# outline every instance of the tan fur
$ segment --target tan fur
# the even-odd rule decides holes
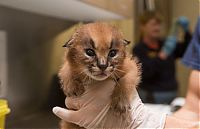
[[[85,52],[83,48],[88,48],[88,42],[92,39],[94,43],[96,55],[99,58],[109,58],[104,55],[108,55],[110,50],[111,42],[115,41],[114,48],[118,50],[118,56],[114,59],[110,59],[109,63],[115,65],[116,70],[107,79],[112,79],[116,81],[116,86],[111,97],[112,97],[111,106],[111,110],[117,115],[119,115],[125,118],[129,115],[130,102],[131,102],[133,98],[134,92],[133,92],[140,79],[140,74],[138,65],[136,59],[132,59],[126,52],[125,48],[126,44],[122,42],[124,42],[123,36],[121,32],[116,28],[107,24],[103,23],[93,23],[84,25],[77,30],[70,40],[66,44],[68,47],[66,51],[66,56],[64,64],[59,73],[59,76],[63,85],[64,93],[68,96],[78,96],[82,94],[85,90],[84,84],[85,86],[91,83],[95,83],[96,80],[89,77],[84,72],[85,68],[89,66],[88,64],[92,64],[92,67],[95,67],[96,63],[94,59],[87,59],[84,55]],[[79,126],[64,122],[62,122],[61,129],[80,128]],[[90,78],[88,81],[87,77]]]

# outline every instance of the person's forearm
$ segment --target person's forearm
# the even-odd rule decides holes
[[[192,36],[190,32],[189,31],[189,30],[185,32],[184,39],[183,43],[180,43],[181,47],[182,51],[183,49],[183,55],[190,42],[192,38]]]
[[[190,128],[194,127],[192,128],[198,127],[198,121],[200,121],[199,117],[200,105],[200,89],[199,91],[200,83],[199,84],[200,76],[200,71],[194,70],[193,70],[190,75],[189,80],[188,93],[187,93],[185,105],[178,111],[171,116],[168,116],[166,120],[165,128],[169,128],[171,127],[175,128],[176,127],[183,128],[183,127],[187,128],[191,127]]]
[[[184,41],[181,43],[177,43],[176,49],[175,49],[174,53],[177,58],[178,58],[182,57],[186,50],[189,44],[192,37],[189,31],[187,31],[186,33],[185,31]]]
[[[196,121],[190,121],[175,117],[173,115],[171,116],[167,116],[164,129],[180,128],[189,129],[193,128],[197,128],[198,126],[198,122]],[[184,113],[183,111],[182,113]]]
[[[184,41],[188,43],[191,41],[192,37],[192,35],[190,31],[188,31],[190,30],[186,31],[184,37]]]
[[[188,92],[186,96],[186,100],[185,107],[190,110],[199,114],[200,108],[200,82],[199,83],[200,77],[200,71],[196,70],[192,70],[190,75],[189,80]]]

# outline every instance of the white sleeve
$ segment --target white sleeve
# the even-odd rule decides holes
[[[133,120],[129,128],[131,129],[148,128],[159,129],[163,129],[165,124],[166,116],[168,114],[163,114],[154,112],[149,110],[142,102],[138,95],[136,95],[134,100],[132,104],[133,109],[132,110],[132,114]]]
[[[87,129],[96,128],[111,128],[130,129],[139,129],[146,128],[159,129],[163,129],[165,124],[166,114],[157,113],[149,110],[148,109],[142,102],[137,93],[136,91],[136,93],[133,100],[131,106],[132,104],[131,115],[132,117],[129,124],[127,126],[127,121],[123,121],[125,120],[121,117],[117,117],[110,112],[109,107],[103,109],[91,123],[93,123],[92,126],[88,126],[86,127]]]

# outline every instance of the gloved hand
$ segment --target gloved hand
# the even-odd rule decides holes
[[[182,16],[177,19],[177,24],[181,26],[185,32],[189,30],[189,21],[187,17]]]
[[[166,57],[162,56],[165,58],[170,55],[174,50],[176,46],[177,40],[176,36],[172,35],[168,36],[161,50],[161,53],[165,55]]]
[[[137,93],[137,91],[135,91],[135,95],[132,102],[130,111],[131,113],[131,117],[129,121],[128,119],[128,125],[127,122],[119,115],[114,114],[108,109],[110,109],[111,95],[115,86],[115,82],[112,81],[112,80],[108,80],[104,82],[99,82],[96,84],[91,85],[93,86],[88,86],[88,88],[84,94],[82,96],[78,97],[70,97],[66,98],[66,105],[67,107],[72,109],[76,109],[76,111],[64,109],[59,107],[55,107],[53,108],[53,112],[59,117],[65,121],[69,122],[74,123],[80,126],[88,129],[91,128],[127,128],[131,129],[138,128],[163,128],[165,121],[166,116],[158,113],[153,113],[146,109],[144,105],[141,101]]]
[[[88,88],[82,96],[78,97],[67,97],[65,103],[67,108],[68,107],[70,109],[74,109],[78,111],[75,111],[69,110],[58,107],[54,107],[53,110],[54,113],[59,117],[65,121],[67,121],[81,126],[82,127],[89,128],[93,128],[97,127],[99,123],[103,118],[108,111],[110,106],[110,99],[109,99],[111,95],[115,85],[115,82],[111,80],[107,80],[103,83],[98,83],[92,86],[88,86]]]
[[[178,28],[178,24],[177,20],[174,20],[169,32],[169,34],[166,40],[165,41],[165,42],[159,54],[159,56],[161,59],[165,59],[175,50],[177,41]]]

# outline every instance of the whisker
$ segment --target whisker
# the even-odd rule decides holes
[[[123,65],[115,65],[115,67],[121,66],[125,66]]]
[[[73,79],[76,79],[82,74],[86,71],[84,69],[83,71],[75,75],[77,76]]]
[[[114,73],[115,76],[117,76],[117,78],[121,78],[120,77],[117,73]]]
[[[93,83],[92,82],[92,78],[90,76],[89,78],[89,84]]]
[[[113,71],[110,76],[116,81],[115,74]]]
[[[111,76],[118,85],[119,85],[118,81],[117,80],[113,75],[112,73]]]
[[[84,84],[86,81],[88,76],[86,75],[85,74],[83,81]]]
[[[126,72],[117,68],[114,69],[120,72],[126,73]]]

